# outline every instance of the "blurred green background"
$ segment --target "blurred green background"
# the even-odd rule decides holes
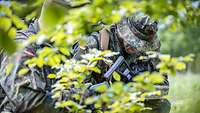
[[[175,77],[170,77],[170,84],[169,99],[172,105],[171,108],[171,112],[169,113],[199,113],[200,111],[200,75],[188,73],[186,74],[182,74],[178,75]]]

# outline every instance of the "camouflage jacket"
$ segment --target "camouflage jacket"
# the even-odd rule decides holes
[[[50,67],[46,66],[42,68],[29,68],[26,64],[25,66],[24,61],[37,55],[35,51],[49,45],[45,43],[41,45],[34,45],[34,44],[27,47],[22,51],[17,53],[12,57],[11,58],[7,57],[4,53],[1,53],[2,58],[1,56],[0,79],[0,85],[4,92],[3,99],[0,105],[0,111],[2,112],[19,113],[29,112],[36,113],[46,113],[46,111],[49,111],[49,113],[60,112],[53,108],[54,107],[52,103],[51,95],[50,90],[51,92],[51,86],[54,82],[54,81],[47,78],[48,73],[49,74],[54,72],[53,71]],[[26,30],[21,30],[17,31],[16,39],[15,39],[17,43],[22,43],[26,41],[31,35],[36,34],[39,30],[37,20],[33,21],[35,22],[30,23],[29,28]],[[23,68],[27,68],[28,72],[24,75],[23,76],[19,76],[18,71]],[[11,72],[8,73],[7,70],[12,64],[12,67]]]

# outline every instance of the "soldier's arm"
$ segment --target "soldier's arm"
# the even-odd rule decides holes
[[[159,84],[155,85],[156,89],[161,91],[162,95],[167,95],[169,90],[169,86],[168,75],[167,74],[163,74],[164,80],[161,84]],[[151,45],[151,49],[156,52],[160,53],[160,49],[161,45],[160,40],[157,36],[155,37],[154,37],[150,43]],[[159,56],[157,56],[157,57],[151,60],[151,64],[152,63],[154,68],[156,69],[156,67],[160,62]]]

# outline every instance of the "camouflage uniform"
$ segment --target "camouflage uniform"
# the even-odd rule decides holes
[[[49,74],[54,72],[53,71],[50,67],[46,66],[42,68],[30,68],[24,64],[23,65],[24,61],[37,55],[35,51],[42,48],[43,47],[51,45],[47,43],[43,43],[45,44],[39,45],[34,44],[27,47],[22,51],[15,54],[15,56],[10,59],[5,54],[1,53],[2,57],[1,61],[0,74],[0,84],[2,88],[5,92],[4,93],[4,97],[3,101],[0,106],[1,110],[0,111],[2,112],[21,113],[26,112],[30,113],[29,109],[30,111],[34,113],[46,113],[46,111],[49,111],[49,113],[59,113],[59,111],[55,109],[54,108],[52,100],[50,90],[51,92],[51,86],[54,82],[54,81],[47,78],[48,73]],[[38,32],[39,29],[38,24],[36,19],[34,22],[30,23],[28,30],[21,30],[17,32],[16,41],[18,43],[23,43],[28,38],[32,35]],[[23,68],[27,68],[30,70],[26,74],[20,77],[18,74],[18,71]],[[10,73],[6,73],[6,69],[10,63],[12,63],[13,67]]]

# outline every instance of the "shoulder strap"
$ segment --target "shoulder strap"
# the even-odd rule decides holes
[[[103,50],[107,50],[108,49],[109,41],[109,34],[107,30],[106,29],[102,29],[101,31],[100,29],[100,49]]]

